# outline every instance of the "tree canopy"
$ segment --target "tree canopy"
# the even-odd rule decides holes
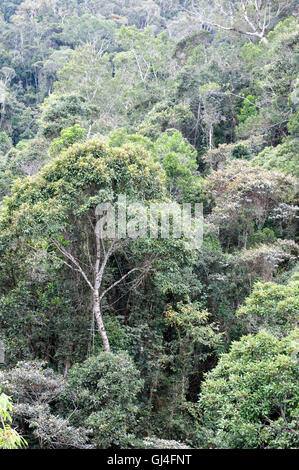
[[[293,0],[85,0],[1,0],[0,13],[0,448],[61,449],[195,449],[210,448],[290,449],[298,447],[298,259],[299,255],[298,64],[298,5]]]

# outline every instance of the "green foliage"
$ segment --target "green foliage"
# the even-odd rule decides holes
[[[281,142],[281,137],[287,135],[287,125],[294,110],[294,106],[289,98],[294,92],[298,70],[295,57],[298,53],[298,23],[293,16],[277,24],[273,30],[269,33],[267,41],[262,41],[258,44],[248,43],[243,46],[242,55],[245,66],[255,75],[254,92],[254,101],[250,98],[248,102],[243,105],[244,112],[240,116],[241,122],[238,128],[238,135],[243,138],[253,134],[264,134],[270,144],[275,145]],[[251,103],[255,103],[257,107],[253,107]]]
[[[48,145],[44,138],[36,137],[38,138],[23,140],[19,141],[15,147],[11,147],[7,154],[0,163],[2,171],[0,178],[1,197],[10,194],[13,183],[17,178],[37,173],[38,171],[44,163],[48,156]]]
[[[86,139],[87,131],[83,128],[82,128],[77,124],[74,126],[70,127],[61,131],[61,137],[54,139],[53,140],[49,149],[50,153],[54,155],[59,153],[67,148],[77,142],[82,142]]]
[[[89,444],[87,444],[88,437],[85,428],[76,428],[70,425],[68,420],[54,415],[49,412],[48,409],[40,409],[36,412],[31,412],[31,417],[29,426],[33,431],[34,437],[38,439],[40,448],[55,449],[88,449],[93,447]]]
[[[248,235],[250,238],[255,231],[263,229],[267,223],[270,227],[283,233],[283,226],[291,228],[293,219],[293,230],[295,230],[296,222],[297,182],[295,178],[280,172],[272,172],[246,162],[236,160],[226,169],[212,172],[206,180],[206,191],[209,192],[209,197],[213,199],[213,209],[208,219],[221,229],[220,238],[224,245],[247,246]]]
[[[291,280],[285,285],[268,282],[268,283],[259,282],[254,285],[252,293],[246,298],[243,306],[239,308],[236,313],[242,320],[249,333],[256,333],[261,329],[265,329],[278,336],[286,334],[296,326],[298,318],[299,304],[299,280],[291,278]]]
[[[217,334],[217,326],[212,323],[208,323],[208,319],[211,315],[206,311],[200,311],[199,305],[195,304],[189,304],[185,305],[180,302],[177,306],[177,311],[170,307],[165,313],[166,321],[171,325],[177,329],[177,331],[181,330],[181,332],[191,338],[194,343],[198,342],[209,347],[215,347],[221,340],[221,335]],[[184,347],[188,346],[186,341]]]
[[[8,217],[7,221],[17,218],[20,223],[24,222],[27,228],[23,227],[23,234],[30,233],[35,230],[44,238],[46,234],[58,236],[72,223],[70,214],[82,217],[90,211],[95,209],[100,202],[107,202],[107,198],[113,201],[117,198],[117,194],[125,192],[128,197],[137,195],[141,198],[155,198],[155,195],[163,194],[163,175],[160,165],[154,162],[150,155],[145,150],[138,146],[128,145],[120,149],[110,149],[102,140],[95,140],[80,144],[76,144],[67,151],[63,153],[42,169],[40,173],[32,180],[19,181],[15,184],[12,197],[7,200],[7,209],[13,218]],[[80,219],[76,219],[78,224]]]
[[[1,6],[1,10],[3,13],[5,19],[8,20],[9,20],[11,16],[15,13],[18,7],[22,2],[24,0],[10,0],[8,1],[3,1]]]
[[[60,96],[55,99],[55,95],[48,99],[50,100],[44,102],[41,118],[41,125],[42,135],[49,139],[60,137],[59,136],[63,129],[76,125],[78,121],[85,122],[88,118],[90,112],[86,103],[86,99],[80,96],[73,94],[62,96]]]
[[[143,440],[141,446],[137,446],[140,448],[151,449],[191,449],[187,445],[181,442],[170,440],[161,439],[154,437],[150,437]]]
[[[139,134],[128,134],[127,130],[124,128],[116,131],[115,131],[109,135],[109,144],[113,147],[122,147],[124,144],[129,143],[134,143],[140,145],[146,149],[148,151],[152,152],[154,149],[154,144],[149,138]]]
[[[86,431],[83,429],[77,429],[71,426],[67,420],[53,414],[52,413],[51,407],[62,393],[65,388],[63,377],[55,374],[53,370],[45,367],[45,362],[37,361],[20,362],[12,369],[0,375],[0,382],[2,387],[10,393],[15,403],[14,407],[15,415],[19,421],[19,425],[23,430],[23,434],[27,433],[29,438],[33,443],[37,439],[40,447],[55,448],[82,448],[86,447]]]
[[[9,397],[5,393],[0,393],[0,421],[1,425],[0,430],[0,449],[16,449],[26,447],[27,443],[15,430],[11,428],[9,424],[12,420],[10,413],[13,408]]]
[[[249,117],[253,117],[257,116],[258,112],[257,108],[255,104],[255,97],[252,95],[247,95],[244,99],[243,105],[240,109],[240,111],[238,115],[238,118],[240,122],[245,122]]]
[[[179,131],[168,131],[160,136],[156,141],[154,146],[153,153],[161,163],[165,170],[166,174],[166,182],[168,190],[171,196],[179,202],[181,201],[192,202],[195,192],[197,196],[200,189],[200,179],[197,170],[197,153],[182,135]]]
[[[243,159],[245,160],[250,158],[251,154],[251,153],[247,146],[241,143],[239,143],[234,146],[231,152],[232,159],[233,158],[239,159]]]
[[[252,163],[260,166],[267,169],[272,170],[279,170],[284,172],[298,177],[299,175],[298,155],[299,151],[299,143],[297,139],[289,139],[284,142],[280,144],[275,147],[267,147],[252,160]]]
[[[289,134],[295,138],[298,137],[299,133],[299,111],[297,111],[289,122],[287,127],[288,127]],[[296,104],[298,98],[294,96],[291,98],[293,98]],[[297,92],[295,93],[298,94],[298,91],[299,87],[297,86],[295,90],[293,90]],[[294,95],[294,91],[293,93],[293,95]]]
[[[0,448],[4,429],[6,446],[22,443],[13,429],[19,429],[31,448],[243,448],[293,448],[298,442],[298,402],[292,333],[298,308],[297,266],[299,253],[298,240],[298,28],[293,1],[245,2],[217,0],[208,5],[204,0],[1,0],[0,15],[0,340],[5,346],[5,362],[0,382],[3,392],[12,397],[13,421],[0,424]],[[103,220],[96,210],[99,203],[117,204],[118,196],[126,194],[128,202],[142,202],[145,216],[151,202],[170,203],[177,211],[183,203],[203,203],[205,222],[202,248],[194,250],[193,229],[181,239],[150,238],[102,240],[94,230]],[[0,413],[11,413],[6,396],[1,395]],[[200,407],[196,404],[200,388],[203,392]]]
[[[214,148],[207,150],[203,157],[204,162],[210,167],[215,170],[219,169],[224,168],[230,164],[232,160],[239,159],[246,160],[250,160],[265,147],[265,144],[263,136],[251,136],[249,139],[240,141],[236,143],[226,144],[221,144],[216,148]]]
[[[201,189],[200,183],[201,181],[198,170],[197,157],[197,151],[188,142],[179,131],[174,130],[168,130],[160,135],[158,139],[153,142],[147,137],[137,134],[128,134],[124,128],[123,130],[117,131],[110,135],[110,143],[114,146],[121,146],[128,142],[132,142],[140,145],[151,152],[156,161],[158,161],[164,169],[166,174],[166,186],[170,197],[179,202],[191,202],[197,198]]]
[[[45,368],[46,363],[41,361],[35,361],[25,362],[23,361],[18,363],[14,368],[1,374],[1,387],[13,396],[13,400],[19,403],[25,403],[29,405],[38,405],[51,403],[61,394],[64,388],[63,378],[54,373],[53,369]]]
[[[265,226],[262,230],[258,230],[253,233],[249,238],[249,245],[254,247],[255,246],[263,244],[270,244],[275,242],[277,238],[275,233],[273,229],[266,227]]]
[[[26,259],[26,265],[30,274],[25,275],[28,279],[31,275],[31,282],[20,281],[17,286],[13,288],[0,299],[0,339],[4,342],[6,351],[6,364],[10,366],[19,360],[30,360],[36,358],[41,358],[55,364],[59,369],[63,370],[66,358],[71,357],[74,362],[87,350],[88,342],[85,332],[89,327],[89,320],[78,305],[78,298],[86,296],[86,292],[80,288],[74,291],[70,283],[61,277],[61,273],[54,271],[58,278],[51,282],[49,280],[53,266],[50,259],[48,272],[41,264],[37,265],[30,255]],[[21,274],[21,267],[17,273]],[[44,260],[45,255],[40,254]]]
[[[79,422],[90,429],[92,443],[98,448],[106,448],[110,446],[122,447],[130,446],[134,441],[134,429],[137,423],[137,415],[138,411],[137,396],[143,385],[139,372],[126,352],[120,352],[114,354],[102,352],[97,356],[91,357],[82,363],[74,366],[71,370],[68,377],[68,386],[74,403],[79,410],[75,410],[72,419]]]
[[[186,138],[190,138],[192,135],[192,128],[195,124],[195,118],[189,106],[179,104],[172,106],[166,103],[160,102],[153,107],[145,117],[143,122],[139,127],[139,131],[146,136],[152,139],[156,140],[160,134],[168,129],[178,129]]]
[[[0,154],[5,155],[12,145],[12,141],[7,135],[5,132],[1,132],[0,135]]]
[[[118,318],[108,316],[104,316],[104,322],[106,327],[112,350],[116,353],[119,351],[124,351],[129,350],[130,346],[130,337],[127,330]],[[95,340],[94,349],[97,350],[97,347],[100,351],[103,350],[103,346],[98,337]]]
[[[298,332],[294,331],[287,337],[279,339],[264,330],[255,335],[244,336],[239,342],[233,342],[229,353],[223,355],[215,368],[207,374],[203,383],[199,401],[199,406],[203,413],[203,422],[205,429],[203,434],[206,444],[222,448],[295,448],[298,442],[296,428],[296,420],[298,413],[298,368],[296,358],[298,350]]]
[[[72,47],[84,44],[87,42],[93,46],[96,51],[102,51],[102,49],[110,49],[114,40],[116,25],[113,21],[106,20],[100,16],[96,17],[87,13],[80,16],[68,16],[63,24],[62,32],[56,34],[54,38],[62,44]]]
[[[157,422],[150,427],[153,433],[160,432],[161,435],[186,442],[196,442],[194,429],[196,424],[193,411],[193,403],[186,398],[192,394],[195,378],[203,363],[212,358],[220,346],[223,340],[222,334],[218,332],[218,326],[210,320],[211,315],[197,303],[186,303],[180,302],[174,307],[168,305],[164,313],[164,321],[167,328],[165,335],[172,340],[167,344],[170,350],[168,355],[161,355],[161,364],[156,365],[157,370],[153,388],[167,389],[168,405],[167,409],[171,410],[169,417],[165,408],[155,411]],[[152,417],[155,409],[154,389],[151,391],[151,398],[153,402]],[[165,370],[166,366],[171,370],[171,377],[165,377]]]

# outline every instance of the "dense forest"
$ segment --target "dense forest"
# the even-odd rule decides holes
[[[299,447],[298,313],[299,309],[298,179],[299,175],[299,90],[298,67],[299,49],[298,2],[290,0],[84,0],[0,0],[0,449],[26,448],[149,449],[287,449]],[[141,202],[145,214],[153,202],[162,206],[203,205],[203,239],[200,247],[193,244],[194,230],[177,238],[153,236],[103,238],[97,229],[102,220],[98,204],[117,204],[124,194],[129,202]]]

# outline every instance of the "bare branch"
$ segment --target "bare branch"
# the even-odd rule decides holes
[[[147,272],[149,271],[149,267],[147,264],[146,266],[134,268],[124,275],[119,279],[112,284],[106,289],[101,293],[100,298],[100,302],[106,294],[120,283],[125,280],[128,276],[134,272],[139,271]]]
[[[77,259],[62,246],[61,245],[58,241],[51,237],[51,241],[53,244],[60,252],[63,256],[73,263],[74,266],[76,266],[77,270],[82,276],[93,292],[95,290],[94,289],[86,274],[80,265],[80,264]],[[71,265],[66,264],[73,269]]]

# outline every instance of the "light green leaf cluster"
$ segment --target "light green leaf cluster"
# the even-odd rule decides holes
[[[0,449],[16,449],[21,448],[27,446],[27,442],[18,434],[16,430],[11,427],[9,423],[11,423],[12,419],[10,414],[13,409],[13,407],[9,397],[5,393],[0,393]]]
[[[296,410],[298,406],[299,383],[298,368],[296,357],[298,350],[298,330],[293,331],[285,338],[279,339],[268,332],[264,330],[255,335],[244,336],[240,341],[232,343],[230,352],[223,355],[215,368],[206,375],[199,401],[199,405],[204,414],[204,423],[210,443],[222,448],[288,448],[297,447],[298,439],[296,428]]]

